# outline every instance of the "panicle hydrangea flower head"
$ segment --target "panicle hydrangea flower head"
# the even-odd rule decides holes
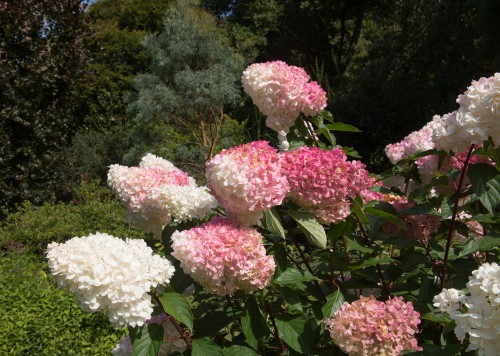
[[[465,150],[472,144],[479,144],[491,137],[496,146],[500,145],[500,73],[496,73],[494,76],[487,78],[482,78],[477,81],[473,81],[465,93],[459,96],[457,100],[460,106],[458,110],[442,116],[435,116],[432,123],[433,135],[437,147],[447,151],[460,152]]]
[[[48,264],[59,285],[73,293],[83,309],[92,312],[100,311],[106,314],[110,322],[117,327],[129,325],[133,327],[144,323],[150,317],[153,310],[151,300],[148,292],[158,285],[168,283],[174,272],[174,268],[168,260],[153,253],[143,240],[123,240],[104,233],[97,233],[82,237],[75,237],[62,244],[52,243],[48,245],[47,252]]]
[[[272,148],[266,141],[256,141],[227,149],[222,151],[208,162],[206,168],[207,185],[212,193],[230,216],[244,225],[253,225],[261,218],[264,211],[274,206],[280,205],[289,189],[288,183],[281,170],[281,164],[276,149]]]
[[[287,198],[315,214],[322,223],[334,223],[343,219],[349,215],[349,198],[353,198],[362,191],[373,186],[375,180],[371,178],[361,162],[355,161],[347,161],[347,157],[341,149],[324,150],[314,147],[301,147],[295,150],[281,153],[282,168],[290,186],[290,191],[287,195]]]
[[[233,293],[237,290],[252,291],[264,288],[271,278],[275,269],[275,263],[272,256],[267,256],[262,240],[262,235],[255,229],[248,227],[241,227],[236,223],[226,218],[215,217],[210,221],[198,227],[180,232],[176,231],[172,236],[172,255],[179,260],[184,271],[205,288],[209,292],[222,296]]]
[[[162,325],[163,329],[163,343],[158,352],[158,356],[166,356],[176,352],[183,353],[187,348],[186,344],[171,321],[164,312],[162,314],[154,316],[146,321],[146,325],[157,324]],[[123,338],[120,342],[112,351],[112,356],[132,356],[133,352],[133,347],[131,341],[130,336]]]
[[[288,65],[281,61],[273,61],[275,62],[255,63],[251,65],[243,72],[242,81],[243,87],[245,91],[252,99],[254,103],[266,117],[266,125],[273,130],[278,132],[283,131],[287,133],[301,112],[305,115],[313,116],[326,107],[326,92],[315,82],[309,82],[310,77],[303,68]]]
[[[415,311],[411,302],[406,302],[400,297],[391,298],[384,303],[376,300],[373,296],[367,297],[362,296],[351,304],[346,302],[337,310],[332,318],[326,319],[324,323],[336,345],[343,351],[351,356],[394,355],[400,355],[403,350],[421,350],[414,335],[418,332],[418,325],[420,321],[420,314]]]
[[[468,334],[469,345],[466,351],[477,350],[480,355],[498,355],[498,350],[500,350],[500,330],[498,326],[500,323],[500,266],[495,263],[485,263],[473,272],[467,284],[465,292],[454,289],[445,289],[438,295],[434,297],[434,305],[439,311],[448,313],[456,324],[454,331],[459,340],[463,340]]]
[[[152,232],[159,236],[164,226],[171,222],[172,218],[180,221],[205,216],[216,204],[215,198],[210,195],[205,188],[196,186],[194,179],[168,161],[148,153],[141,161],[139,167],[128,167],[117,165],[111,165],[108,174],[108,184],[118,193],[119,197],[127,208],[127,217],[132,223],[145,232]]]

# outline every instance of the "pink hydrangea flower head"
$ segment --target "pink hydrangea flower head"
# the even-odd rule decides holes
[[[373,186],[375,180],[371,178],[361,162],[355,161],[347,161],[347,157],[341,149],[324,150],[314,147],[302,147],[296,150],[280,153],[281,157],[283,170],[288,180],[290,188],[287,198],[315,214],[320,221],[327,224],[343,220],[349,213],[349,198],[353,198],[362,191]]]
[[[153,232],[159,236],[164,226],[174,218],[182,220],[206,215],[212,207],[216,206],[216,200],[204,188],[196,186],[194,179],[168,161],[148,153],[141,161],[139,167],[129,167],[117,165],[111,165],[108,174],[108,183],[117,193],[120,199],[127,209],[127,218],[139,228],[146,232]]]
[[[256,141],[228,149],[221,152],[208,162],[206,168],[207,185],[211,191],[229,215],[244,225],[251,225],[256,223],[262,216],[263,211],[281,204],[286,194],[290,189],[286,178],[281,171],[281,165],[277,150],[269,146],[267,141]]]
[[[256,229],[248,227],[241,227],[235,222],[229,219],[217,217],[198,227],[180,232],[176,231],[172,236],[172,255],[180,261],[184,272],[188,274],[208,291],[221,296],[232,294],[237,290],[252,291],[264,288],[271,278],[275,269],[275,263],[272,256],[267,256],[262,240],[262,236]]]
[[[277,132],[281,131],[288,132],[301,112],[307,115],[313,116],[326,107],[326,92],[315,82],[309,82],[310,77],[303,68],[288,65],[281,61],[273,61],[275,62],[255,63],[251,65],[243,72],[242,81],[243,87],[245,91],[252,99],[254,103],[266,117],[266,125]]]
[[[394,355],[400,355],[403,350],[421,350],[414,335],[418,332],[418,326],[420,322],[420,314],[414,310],[412,303],[406,302],[400,297],[394,297],[384,303],[376,300],[373,296],[367,297],[362,297],[350,304],[346,302],[337,310],[332,318],[326,319],[324,323],[336,345],[343,351],[351,356]]]

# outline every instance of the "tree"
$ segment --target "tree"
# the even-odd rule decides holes
[[[84,38],[89,36],[89,30],[85,20],[85,6],[81,0],[20,0],[18,1],[0,1],[0,90],[3,94],[0,98],[0,170],[3,174],[0,178],[0,205],[11,205],[26,200],[39,203],[61,197],[65,192],[63,181],[64,172],[61,151],[70,141],[83,119],[78,114],[78,106],[75,93],[83,76],[88,56],[83,44]]]
[[[163,30],[160,34],[146,37],[144,45],[151,58],[149,73],[141,74],[134,79],[134,90],[129,97],[129,113],[134,116],[137,122],[136,135],[136,145],[132,155],[136,158],[152,147],[152,142],[143,138],[160,133],[171,137],[178,136],[176,142],[186,147],[186,141],[190,148],[190,154],[195,154],[194,163],[199,168],[203,166],[203,162],[211,157],[216,150],[221,138],[224,123],[229,120],[225,114],[226,107],[236,103],[240,95],[238,82],[242,71],[242,59],[226,45],[220,32],[217,28],[215,18],[200,8],[197,1],[176,1],[167,14]],[[179,164],[190,163],[185,160]]]

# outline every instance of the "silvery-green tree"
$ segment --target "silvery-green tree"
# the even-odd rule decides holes
[[[201,8],[196,0],[175,0],[166,15],[163,31],[159,34],[147,36],[143,42],[150,57],[149,71],[134,77],[134,90],[128,97],[128,111],[136,119],[135,144],[128,158],[131,162],[147,151],[151,151],[184,164],[191,162],[200,171],[204,161],[210,158],[224,139],[224,135],[234,135],[235,125],[238,132],[239,125],[227,117],[225,111],[228,107],[236,104],[240,97],[239,81],[243,68],[243,60],[227,45],[224,37],[217,27],[216,19]],[[231,145],[236,142],[226,142]]]

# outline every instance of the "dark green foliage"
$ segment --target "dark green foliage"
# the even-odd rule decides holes
[[[45,252],[47,244],[53,241],[63,242],[76,236],[86,236],[97,231],[119,237],[139,238],[144,237],[143,233],[130,226],[125,219],[125,210],[121,203],[115,198],[110,190],[99,186],[95,183],[84,183],[76,193],[74,201],[70,203],[47,204],[37,207],[25,202],[16,213],[8,215],[0,227],[0,248],[4,249],[21,248],[42,256]]]
[[[46,262],[42,261],[39,257],[13,252],[0,252],[0,324],[0,334],[2,338],[0,345],[0,355],[45,355],[49,356],[84,355],[108,355],[124,335],[124,330],[120,331],[114,329],[103,314],[91,314],[80,309],[72,295],[60,289],[48,273]]]
[[[80,124],[79,108],[82,103],[77,101],[76,91],[84,75],[88,54],[83,44],[84,38],[90,35],[85,20],[85,7],[80,0],[59,0],[53,1],[21,0],[19,1],[0,1],[0,93],[0,170],[2,174],[0,178],[0,205],[12,206],[26,199],[38,204],[47,201],[52,201],[63,196],[67,191],[64,179],[62,149],[67,146]]]

